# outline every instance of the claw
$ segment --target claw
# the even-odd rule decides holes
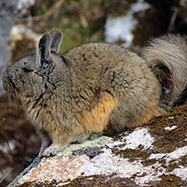
[[[62,144],[54,143],[49,146],[50,147],[45,148],[42,154],[42,156],[47,157],[53,156],[57,155],[58,152],[64,148],[64,146]]]

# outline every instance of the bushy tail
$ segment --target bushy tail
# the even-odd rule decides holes
[[[167,112],[171,110],[171,108],[181,104],[186,100],[187,96],[187,41],[185,37],[178,35],[169,34],[169,35],[162,36],[158,38],[155,38],[149,41],[147,46],[143,47],[140,54],[142,58],[144,58],[147,62],[156,76],[159,80],[162,87],[162,93],[160,103],[160,105],[163,111]]]

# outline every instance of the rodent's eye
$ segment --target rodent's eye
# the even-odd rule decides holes
[[[23,71],[28,73],[34,71],[34,70],[24,67],[25,68],[22,68]]]

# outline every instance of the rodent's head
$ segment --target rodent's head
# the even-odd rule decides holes
[[[40,40],[37,48],[36,53],[24,57],[12,65],[7,68],[3,75],[3,84],[5,91],[21,98],[34,98],[36,99],[44,93],[45,93],[47,89],[53,90],[56,85],[54,84],[59,81],[60,74],[64,73],[63,72],[63,62],[62,58],[58,54],[62,38],[62,33],[58,30],[54,30],[49,33],[44,34]]]

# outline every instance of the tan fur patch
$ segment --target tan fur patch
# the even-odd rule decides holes
[[[109,94],[105,92],[106,93],[101,93],[99,100],[97,105],[92,108],[91,111],[83,111],[81,116],[81,120],[86,130],[91,131],[99,132],[103,130],[106,126],[108,122],[108,119],[109,115],[113,109],[117,106],[118,102],[118,100],[114,98],[114,97]]]

